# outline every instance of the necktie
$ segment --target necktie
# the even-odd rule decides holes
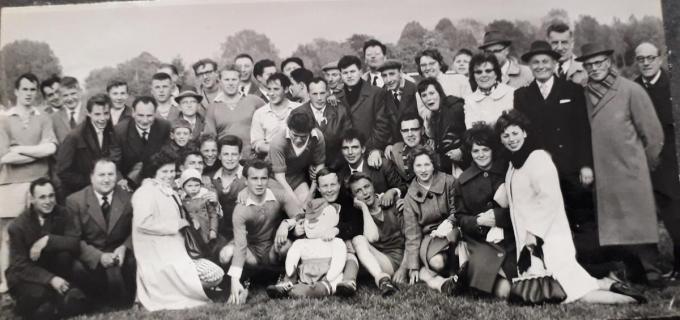
[[[398,106],[400,103],[400,97],[399,90],[393,90],[393,95],[395,103]]]
[[[148,142],[148,132],[147,130],[143,130],[142,134],[142,138],[145,144],[146,143]]]
[[[563,79],[567,78],[566,77],[566,71],[564,69],[564,62],[560,62],[559,65],[558,69],[559,77]]]
[[[378,78],[377,76],[373,76],[372,84],[373,86],[377,86],[377,78]]]
[[[111,206],[107,198],[107,195],[103,195],[102,198],[101,209],[106,222],[107,222],[108,225],[109,219],[109,215]]]
[[[243,85],[240,86],[240,91],[241,95],[245,95],[245,86]]]
[[[76,127],[75,112],[76,111],[70,111],[70,116],[69,125],[71,129],[75,128]]]
[[[540,92],[544,99],[547,99],[549,93],[547,85],[545,83],[541,83],[539,86]]]

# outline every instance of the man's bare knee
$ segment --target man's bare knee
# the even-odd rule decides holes
[[[219,257],[220,263],[224,265],[230,263],[234,253],[234,247],[232,244],[228,244],[220,250]]]
[[[438,254],[428,259],[428,263],[431,269],[437,272],[438,272],[442,271],[445,267],[446,262],[444,257],[442,254]]]

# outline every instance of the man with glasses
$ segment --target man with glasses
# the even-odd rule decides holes
[[[423,120],[416,112],[406,113],[401,115],[398,122],[400,133],[402,140],[386,148],[385,154],[387,158],[394,162],[396,170],[403,180],[410,183],[415,176],[408,166],[410,154],[410,150],[420,145],[428,146],[434,149],[434,142],[424,135],[424,127]]]
[[[663,146],[663,131],[652,102],[647,93],[640,85],[619,75],[612,67],[611,58],[613,51],[604,47],[602,43],[588,43],[581,48],[582,55],[575,60],[582,62],[589,78],[585,89],[587,106],[591,125],[593,160],[595,175],[595,192],[597,199],[597,210],[599,241],[600,246],[610,246],[607,251],[612,252],[619,250],[634,257],[626,262],[630,281],[646,283],[652,286],[663,286],[660,271],[655,265],[658,254],[655,245],[659,239],[654,196],[649,172],[656,169],[659,162],[659,156]]]
[[[678,179],[678,172],[675,142],[675,134],[670,93],[670,85],[667,71],[661,68],[662,60],[659,49],[654,45],[648,42],[643,42],[637,46],[635,53],[636,64],[641,75],[634,80],[645,88],[653,103],[664,133],[664,144],[660,155],[658,167],[651,174],[653,188],[659,215],[673,240],[674,248],[673,253],[674,259],[673,270],[667,275],[670,280],[680,279],[680,183]]]
[[[482,45],[478,47],[485,52],[494,54],[498,61],[502,72],[502,82],[514,88],[519,88],[528,85],[533,79],[532,73],[529,67],[519,64],[517,58],[510,56],[511,47],[512,41],[508,40],[500,31],[492,30],[485,33]]]
[[[220,87],[218,82],[217,63],[210,59],[202,59],[194,63],[192,67],[196,77],[200,84],[197,92],[203,96],[202,109],[207,111],[207,106],[216,98],[220,91]]]
[[[554,51],[560,54],[560,56],[555,71],[559,78],[569,80],[580,85],[585,86],[588,78],[586,73],[581,63],[575,60],[575,56],[573,53],[574,40],[572,31],[568,25],[562,22],[558,22],[550,25],[547,29],[547,40]]]

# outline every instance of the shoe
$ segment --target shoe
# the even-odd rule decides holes
[[[389,277],[383,277],[379,282],[379,289],[381,292],[382,297],[386,297],[390,296],[394,294],[398,291],[398,289],[394,283],[393,283]]]
[[[616,293],[628,296],[636,300],[638,303],[643,304],[647,303],[647,299],[642,292],[637,290],[630,285],[622,282],[614,282],[610,287],[610,291]]]
[[[441,292],[447,295],[452,296],[456,296],[462,291],[461,286],[458,275],[453,275],[445,280],[442,285],[441,288]]]
[[[354,295],[356,291],[356,282],[354,281],[341,281],[336,287],[336,295],[344,297],[350,297]]]
[[[670,271],[662,275],[662,278],[665,279],[670,282],[675,282],[679,280],[680,280],[680,271],[676,270],[677,269],[673,269]]]
[[[270,285],[266,287],[266,292],[268,296],[272,299],[279,299],[288,297],[288,295],[293,286],[292,282],[288,281],[286,282],[280,282],[274,285]]]

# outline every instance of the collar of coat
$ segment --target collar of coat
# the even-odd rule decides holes
[[[488,97],[489,97],[495,101],[502,99],[506,94],[511,94],[514,90],[513,88],[501,82],[497,83],[497,87],[493,90],[489,96],[484,95],[478,87],[471,95],[471,97],[475,102],[479,102]]]
[[[425,190],[417,181],[417,178],[414,179],[409,188],[408,193],[414,200],[422,204],[426,199],[432,196],[428,197],[429,194],[432,193],[436,195],[440,195],[444,193],[446,181],[446,174],[441,172],[436,172],[433,176],[433,180],[429,190]]]
[[[490,172],[490,173],[502,176],[506,173],[506,167],[503,161],[498,160],[494,160],[491,165],[491,169],[490,167],[489,170],[485,171],[481,169],[474,163],[466,170],[460,175],[459,180],[460,184],[464,184],[477,176],[486,172]]]

